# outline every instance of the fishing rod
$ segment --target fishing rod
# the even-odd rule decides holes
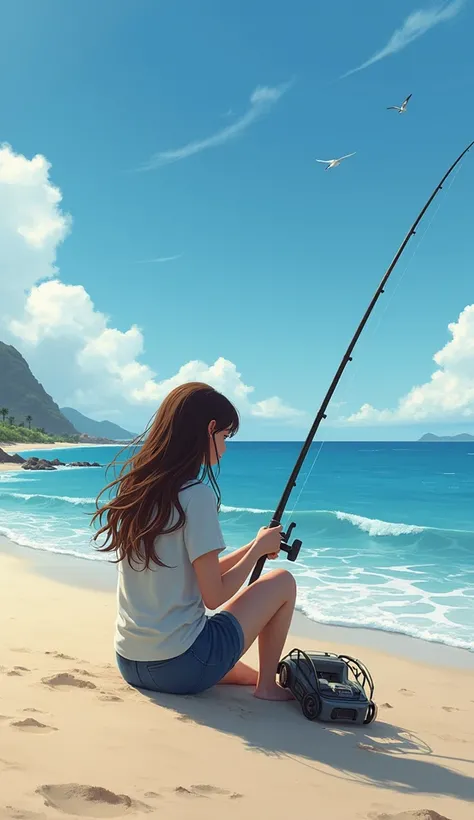
[[[461,160],[474,144],[473,140],[457,158],[443,177],[419,213],[409,230],[384,275],[351,340],[319,409],[288,480],[277,507],[269,525],[270,528],[279,526],[289,498],[295,486],[300,471],[320,424],[326,417],[326,410],[347,365],[352,359],[352,353],[359,338],[392,272],[426,212],[442,187],[444,183]],[[281,537],[281,549],[287,553],[288,560],[295,562],[303,542],[297,538],[291,545],[289,542],[292,532],[296,525],[293,521]],[[262,556],[256,563],[249,582],[250,585],[259,578],[266,561],[266,556]]]

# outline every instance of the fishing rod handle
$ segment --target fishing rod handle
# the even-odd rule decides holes
[[[260,576],[264,567],[266,560],[266,556],[261,556],[258,560],[253,570],[249,581],[249,585],[255,582]],[[281,521],[273,517],[270,523],[269,522],[268,528],[272,528],[280,526]]]
[[[267,557],[263,556],[258,559],[258,560],[254,568],[249,581],[249,585],[255,582],[259,578],[261,574]]]

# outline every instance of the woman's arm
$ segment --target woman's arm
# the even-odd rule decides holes
[[[219,562],[221,570],[221,575],[234,567],[248,552],[253,545],[254,540],[246,545],[231,552],[219,558]]]
[[[222,573],[217,551],[213,550],[197,558],[193,563],[201,593],[205,606],[212,610],[216,609],[235,595],[242,586],[258,559],[263,555],[277,555],[280,549],[281,535],[281,526],[270,529],[262,528],[247,550],[243,549],[235,551],[242,555],[234,565]]]

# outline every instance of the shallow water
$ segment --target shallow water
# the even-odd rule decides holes
[[[289,564],[298,580],[298,606],[312,619],[325,623],[364,626],[399,632],[474,650],[474,444],[383,443],[316,443],[310,452],[298,485],[290,499],[290,508],[296,505],[292,519],[298,524],[294,535],[304,540],[298,563]],[[0,532],[23,546],[64,553],[91,560],[103,560],[90,545],[89,515],[94,508],[94,499],[106,480],[103,468],[63,468],[51,473],[29,472],[0,473]],[[251,540],[258,528],[268,522],[301,445],[294,443],[231,442],[221,468],[220,484],[222,492],[221,523],[228,545],[234,547]],[[84,460],[108,463],[117,451],[110,447],[55,450],[53,456],[66,462]]]

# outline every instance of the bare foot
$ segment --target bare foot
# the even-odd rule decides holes
[[[267,686],[258,686],[253,693],[254,697],[261,699],[276,701],[286,701],[294,699],[294,697],[290,690],[282,688],[276,681],[273,685]]]

